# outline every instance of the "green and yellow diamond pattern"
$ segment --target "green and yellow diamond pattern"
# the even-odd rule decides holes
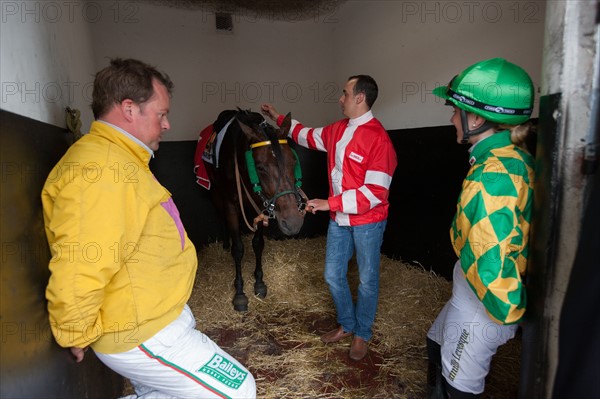
[[[526,270],[528,251],[528,238],[533,198],[533,183],[534,179],[533,160],[529,154],[513,145],[507,132],[501,132],[477,144],[472,153],[475,161],[463,183],[463,188],[458,201],[456,214],[450,230],[452,243],[469,283],[486,308],[491,317],[502,324],[510,324],[518,322],[525,312],[526,298],[522,278]]]

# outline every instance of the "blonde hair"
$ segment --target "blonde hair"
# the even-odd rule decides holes
[[[498,132],[506,130],[510,131],[511,142],[516,145],[528,151],[526,140],[530,133],[534,133],[536,130],[536,126],[530,120],[522,124],[516,125],[512,125],[500,124],[495,127],[495,131]]]

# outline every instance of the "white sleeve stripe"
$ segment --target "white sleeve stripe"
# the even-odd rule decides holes
[[[369,200],[370,204],[370,209],[372,209],[376,206],[381,203],[381,200],[374,195],[366,186],[359,187],[359,191]]]
[[[316,148],[317,150],[322,151],[326,151],[326,149],[323,143],[322,138],[322,134],[323,128],[315,128],[313,131],[313,138],[315,142]]]
[[[309,148],[308,139],[308,133],[313,130],[312,137],[315,142],[316,149],[320,151],[326,151],[326,150],[323,144],[321,136],[323,128],[317,128],[313,129],[308,127],[303,127],[298,133],[297,140],[298,144],[304,147]],[[296,120],[292,120],[292,124],[289,132],[293,132],[295,128],[298,123]]]
[[[365,175],[365,184],[373,184],[381,186],[387,189],[389,189],[392,180],[392,176],[384,172],[368,170]]]
[[[356,190],[349,190],[347,191],[346,191],[342,194],[342,198],[343,212],[349,214],[356,214],[358,211],[357,203],[356,198]]]
[[[344,213],[340,211],[338,211],[336,212],[335,221],[341,226],[350,226],[350,218],[349,214]]]
[[[308,147],[308,145],[306,139],[306,133],[302,135],[302,129],[297,136],[297,140],[298,144],[304,147]],[[298,125],[298,121],[293,119],[292,120],[289,135],[291,138],[293,135],[292,133],[295,129],[296,125]]]
[[[296,126],[299,122],[297,120],[293,119],[292,118],[290,129],[288,133],[288,137],[292,138],[292,134]]]
[[[343,212],[349,214],[354,214],[358,213],[358,207],[356,190],[349,190],[342,193],[342,198]],[[366,186],[363,186],[358,189],[367,199],[369,201],[370,209],[372,209],[382,202],[382,201],[373,194]]]

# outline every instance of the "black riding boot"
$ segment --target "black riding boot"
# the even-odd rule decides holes
[[[446,382],[445,381],[445,386],[447,394],[448,399],[479,399],[481,395],[482,394],[476,394],[459,391],[459,390],[453,387]]]
[[[445,380],[442,374],[441,357],[441,346],[431,339],[427,338],[427,350],[429,362],[428,364],[427,393],[427,399],[447,399],[448,397],[446,393]]]

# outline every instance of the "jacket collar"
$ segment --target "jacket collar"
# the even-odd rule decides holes
[[[487,153],[494,148],[504,147],[512,144],[510,137],[510,131],[506,130],[494,134],[474,144],[469,150],[471,154],[469,161],[470,165],[472,165],[476,162],[478,158]]]
[[[97,135],[106,139],[118,146],[125,149],[139,159],[143,164],[148,165],[150,160],[154,155],[153,151],[140,141],[129,133],[116,126],[104,121],[97,120],[92,123],[89,134]]]
[[[371,110],[369,110],[369,111],[358,117],[357,118],[349,119],[348,125],[351,126],[358,126],[366,123],[372,119],[374,118],[373,114]]]

